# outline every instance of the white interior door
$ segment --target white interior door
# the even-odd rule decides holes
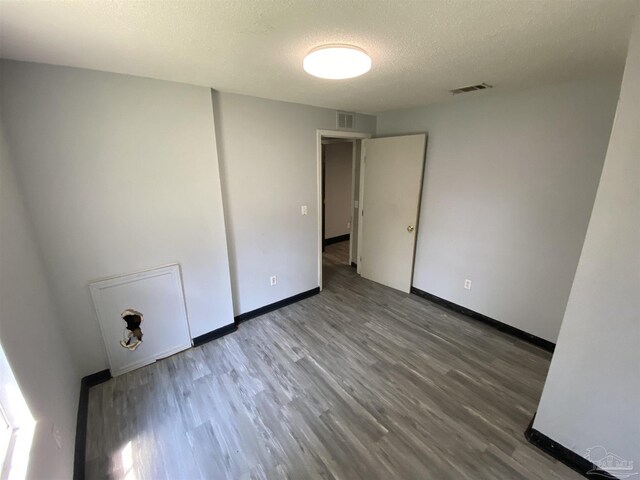
[[[405,292],[409,292],[411,285],[419,208],[425,155],[426,134],[370,139],[363,140],[364,160],[362,168],[363,184],[361,216],[362,234],[359,253],[359,271],[363,277]]]

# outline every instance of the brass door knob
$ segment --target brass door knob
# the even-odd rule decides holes
[[[407,227],[407,231],[409,232],[413,232],[415,228],[414,225],[410,225],[408,226]]]

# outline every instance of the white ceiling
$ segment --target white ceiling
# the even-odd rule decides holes
[[[423,105],[450,98],[449,89],[486,81],[500,89],[511,90],[610,73],[619,75],[623,67],[631,21],[637,3],[633,0],[455,0],[443,1],[315,0],[172,2],[147,1],[41,2],[10,2],[0,1],[0,56],[5,58],[89,68],[209,86],[219,90],[359,112],[377,112],[398,108]],[[313,78],[302,70],[302,59],[310,49],[324,43],[350,43],[365,49],[373,58],[373,71],[356,79],[335,81]]]

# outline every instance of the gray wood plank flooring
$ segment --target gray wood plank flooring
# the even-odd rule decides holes
[[[324,279],[325,287],[321,294],[241,324],[237,332],[93,387],[90,392],[86,478],[171,479],[568,479],[581,477],[528,444],[522,435],[536,408],[550,360],[549,353],[420,298],[395,291],[361,278],[346,264],[347,242],[326,247]]]

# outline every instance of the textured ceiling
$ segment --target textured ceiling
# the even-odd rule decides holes
[[[449,89],[482,82],[493,84],[496,88],[511,90],[609,73],[621,74],[632,17],[637,4],[634,0],[577,0],[347,1],[316,0],[172,2],[147,1],[39,2],[10,2],[0,1],[0,57],[102,70],[208,86],[221,90],[287,101],[362,112],[373,112],[432,103],[450,98]],[[368,51],[374,61],[372,71],[357,79],[334,81],[314,78],[302,71],[302,58],[312,48],[325,43],[351,43]]]

